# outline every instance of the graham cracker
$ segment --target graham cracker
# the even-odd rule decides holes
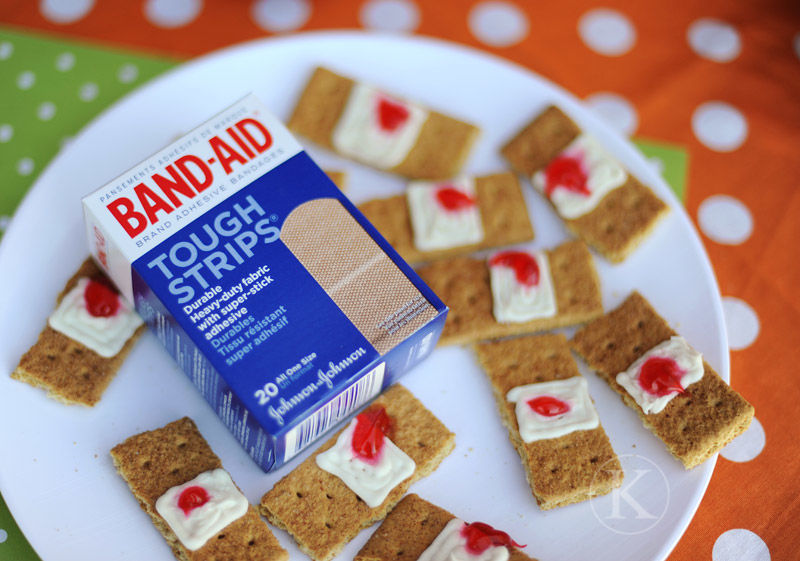
[[[416,263],[471,253],[478,250],[525,242],[534,239],[534,233],[527,210],[518,179],[510,172],[474,177],[477,204],[480,214],[485,238],[479,243],[432,251],[421,251],[415,245],[409,210],[405,195],[368,201],[359,205],[359,209],[408,263]]]
[[[412,493],[405,496],[386,518],[356,555],[353,561],[416,561],[419,557],[432,543],[449,522],[456,517],[448,511],[429,502]],[[509,549],[509,561],[537,561],[511,545]]]
[[[92,406],[97,403],[120,367],[136,341],[146,328],[141,325],[127,341],[119,353],[109,358],[103,357],[81,343],[70,338],[46,324],[37,341],[22,357],[16,369],[12,372],[11,377],[47,391],[47,396],[67,404],[75,404]],[[105,276],[101,269],[89,258],[83,262],[78,270],[67,282],[64,288],[57,297],[56,307],[66,294],[72,290],[81,278]]]
[[[501,153],[509,162],[514,170],[528,178],[532,177],[535,172],[543,168],[571,143],[581,132],[580,128],[556,106],[548,106],[528,124],[521,130],[501,149]]]
[[[346,191],[347,185],[347,176],[346,172],[342,171],[332,170],[323,170],[324,172],[338,188],[342,191]]]
[[[703,462],[748,428],[754,414],[754,408],[725,382],[708,364],[704,362],[704,374],[700,381],[688,386],[685,392],[674,397],[660,413],[645,414],[628,392],[616,382],[616,375],[624,371],[638,358],[655,346],[677,334],[638,292],[633,292],[619,307],[585,326],[576,333],[571,342],[572,347],[622,398],[625,403],[637,411],[645,426],[663,441],[672,455],[682,462],[687,469]]]
[[[184,417],[161,428],[135,435],[114,447],[110,452],[116,469],[127,483],[143,510],[149,514],[155,526],[162,534],[178,559],[185,561],[251,561],[255,560],[274,561],[288,561],[288,552],[282,548],[266,524],[262,521],[254,507],[250,505],[245,515],[231,523],[197,550],[191,551],[184,547],[155,508],[156,501],[168,490],[193,479],[201,473],[222,467],[220,459],[215,455],[190,418]]]
[[[493,314],[493,303],[489,269],[485,260],[463,257],[437,261],[421,267],[417,271],[420,276],[450,309],[440,341],[441,344],[464,344],[513,335],[528,334],[586,322],[597,317],[603,313],[599,279],[595,270],[592,257],[585,244],[579,241],[570,241],[547,251],[557,307],[556,316],[517,323],[498,323]]]
[[[608,193],[593,210],[575,219],[563,219],[568,229],[612,262],[621,262],[649,235],[661,218],[667,214],[669,207],[638,179],[626,170],[628,177],[624,184]],[[501,152],[516,171],[530,179],[538,171],[543,169],[583,131],[557,107],[549,106],[504,146]]]
[[[316,561],[327,561],[333,557],[364,528],[385,517],[401,498],[412,483],[432,472],[454,447],[454,435],[404,387],[395,384],[373,402],[383,405],[395,424],[392,441],[415,461],[416,467],[414,474],[394,488],[382,504],[374,508],[368,506],[337,477],[319,468],[316,463],[316,456],[334,445],[339,433],[335,435],[263,496],[260,506],[261,513],[273,524],[288,531],[294,538],[302,551]]]
[[[467,158],[480,130],[473,125],[429,109],[429,113],[415,144],[402,162],[388,171],[412,178],[427,179],[443,179],[456,176]],[[332,139],[333,133],[347,103],[354,81],[324,68],[317,67],[300,96],[288,124],[291,130],[319,145],[335,151]]]
[[[545,510],[587,500],[610,492],[621,485],[621,465],[602,426],[589,430],[580,430],[555,438],[524,442],[520,435],[515,403],[507,399],[508,392],[514,387],[581,376],[563,333],[537,336],[530,336],[478,344],[475,348],[479,362],[488,376],[502,421],[509,431],[509,437],[522,460],[528,482],[538,505]]]
[[[621,262],[647,237],[669,210],[668,206],[653,194],[651,190],[640,182],[636,177],[628,173],[627,182],[620,187],[609,192],[598,204],[594,210],[578,218],[564,221],[568,229],[602,254],[610,261],[616,263]]]

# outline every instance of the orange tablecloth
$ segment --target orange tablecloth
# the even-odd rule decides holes
[[[800,477],[800,441],[796,434],[800,384],[795,369],[800,360],[800,296],[800,263],[797,245],[800,230],[800,4],[789,2],[665,2],[566,0],[555,2],[444,0],[425,2],[421,0],[257,0],[253,1],[151,0],[100,2],[89,0],[46,0],[35,2],[0,1],[0,22],[24,29],[184,59],[251,38],[315,29],[367,28],[433,36],[477,47],[512,60],[573,91],[627,134],[679,144],[688,151],[690,162],[685,205],[701,234],[720,283],[731,344],[733,386],[757,408],[753,427],[721,457],[704,500],[684,537],[671,555],[671,560],[796,559],[800,524],[800,501],[797,490]]]

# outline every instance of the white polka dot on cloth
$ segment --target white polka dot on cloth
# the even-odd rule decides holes
[[[5,42],[0,43],[0,60],[5,60],[9,59],[12,55],[14,50],[13,44],[7,41],[3,41]]]
[[[136,80],[138,76],[139,71],[137,66],[131,63],[128,63],[121,66],[118,71],[117,76],[118,80],[122,83],[130,83]]]
[[[147,0],[144,9],[145,16],[152,24],[162,28],[176,28],[185,26],[195,20],[202,10],[202,0]]]
[[[629,136],[633,134],[638,126],[638,116],[636,111],[632,104],[623,97],[617,94],[606,92],[601,92],[588,96],[584,101],[594,113],[624,135]]]
[[[23,90],[27,90],[33,87],[34,83],[35,85],[36,78],[35,74],[31,71],[24,71],[18,75],[16,83],[19,89]]]
[[[736,29],[731,25],[719,20],[708,18],[702,18],[692,22],[686,33],[686,38],[693,51],[702,57],[717,62],[730,62],[738,56],[742,49],[742,42]]]
[[[732,25],[715,19],[707,18],[702,18],[692,22],[687,31],[687,39],[691,48],[700,56],[716,62],[728,62],[733,60],[741,53],[741,41],[738,33]]]
[[[725,532],[718,537],[713,547],[712,554],[712,561],[770,561],[771,557],[766,543],[756,534],[750,530],[742,529],[733,529]]]
[[[99,92],[99,88],[96,83],[91,82],[87,82],[80,87],[78,95],[81,100],[87,102],[94,100],[97,96]]]
[[[40,120],[45,121],[52,119],[55,115],[56,111],[56,107],[54,103],[47,101],[39,105],[37,109],[37,116]]]
[[[75,66],[76,58],[73,53],[68,52],[64,52],[59,55],[56,59],[55,64],[57,70],[64,72],[71,70]]]
[[[746,241],[751,235],[753,228],[753,221],[752,216],[747,206],[737,199],[727,195],[713,195],[704,200],[698,208],[698,221],[700,228],[705,235],[715,242],[726,245],[737,245]]]
[[[419,23],[419,12],[415,3],[409,0],[370,0],[363,5],[360,11],[360,23],[365,27],[382,31],[395,32],[410,32],[416,29]]]
[[[40,12],[44,18],[53,23],[60,24],[68,24],[73,23],[85,17],[91,10],[94,4],[94,0],[42,0],[40,3]]]
[[[311,14],[311,6],[308,0],[255,0],[251,6],[251,17],[259,27],[270,32],[282,32],[296,30],[303,26],[308,20]]]
[[[468,25],[473,35],[482,42],[493,47],[507,47],[520,42],[529,34],[529,22],[524,13],[515,5],[510,2],[502,1],[485,1],[477,4],[471,10],[468,17]]]
[[[729,104],[719,101],[712,101],[701,104],[693,113],[691,123],[693,132],[700,142],[710,149],[721,152],[728,152],[738,149],[746,140],[748,132],[748,125],[746,119],[740,111]]]
[[[729,346],[731,350],[741,350],[746,348],[752,344],[758,336],[760,331],[760,322],[758,316],[751,306],[743,300],[732,297],[724,297],[722,300],[724,315],[728,336]]]
[[[0,143],[4,143],[8,142],[12,139],[14,131],[13,126],[7,123],[0,125]]]
[[[632,48],[636,41],[636,31],[633,25],[626,16],[617,11],[603,8],[598,8],[585,13],[578,22],[578,30],[582,40],[589,48],[600,54],[608,56],[619,56],[624,54]]]
[[[6,531],[4,529],[0,529],[0,544],[6,542],[8,535]],[[0,230],[5,230],[5,225],[1,223],[0,224]],[[5,217],[0,217],[0,221],[3,218],[7,218]]]
[[[763,427],[757,418],[753,418],[750,427],[722,449],[720,454],[727,460],[740,463],[750,461],[754,459],[763,451],[766,441],[766,437]]]
[[[35,166],[34,162],[30,157],[26,157],[19,160],[17,164],[17,171],[19,175],[26,176],[30,175],[33,171]]]

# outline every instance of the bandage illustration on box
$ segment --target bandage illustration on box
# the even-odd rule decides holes
[[[336,199],[318,199],[304,203],[293,210],[284,222],[281,232],[281,240],[366,339],[382,354],[389,351],[415,331],[435,317],[436,312],[420,292],[343,206]]]

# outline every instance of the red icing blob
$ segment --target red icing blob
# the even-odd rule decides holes
[[[120,304],[117,292],[108,284],[102,280],[94,279],[90,279],[84,290],[84,299],[87,310],[93,317],[109,317],[113,316],[117,313]]]
[[[549,396],[539,396],[527,401],[527,402],[531,409],[540,415],[547,417],[555,417],[567,413],[570,409],[569,403],[555,397]]]
[[[451,186],[447,185],[436,190],[436,199],[443,208],[450,211],[458,211],[470,208],[476,205],[475,199],[463,192]]]
[[[638,382],[641,388],[646,392],[652,395],[659,396],[664,396],[674,392],[681,393],[685,391],[680,382],[680,380],[685,371],[681,369],[673,359],[664,357],[651,357],[645,361],[640,370],[638,378]]]
[[[492,546],[520,547],[527,547],[513,541],[507,533],[495,529],[487,524],[479,522],[474,522],[470,524],[465,524],[461,530],[461,535],[467,540],[466,547],[468,552],[474,555],[478,555],[482,553]]]
[[[490,266],[503,266],[511,268],[514,270],[517,282],[525,286],[530,287],[535,286],[539,284],[540,270],[535,258],[526,252],[518,251],[507,251],[496,254],[489,261]]]
[[[572,192],[587,196],[591,194],[588,188],[587,183],[588,177],[583,168],[578,158],[562,155],[555,158],[545,169],[545,192],[546,196],[551,197],[553,192],[556,188],[563,188]]]
[[[378,102],[378,121],[381,128],[387,132],[394,132],[406,122],[410,114],[409,110],[401,103],[397,102],[381,97]]]
[[[357,416],[352,441],[352,448],[357,457],[369,463],[377,463],[384,443],[384,436],[388,436],[393,427],[393,423],[383,406],[372,406]]]
[[[184,513],[188,517],[191,511],[206,504],[210,499],[210,497],[205,489],[200,486],[190,486],[183,490],[179,496],[178,501],[178,506]]]

